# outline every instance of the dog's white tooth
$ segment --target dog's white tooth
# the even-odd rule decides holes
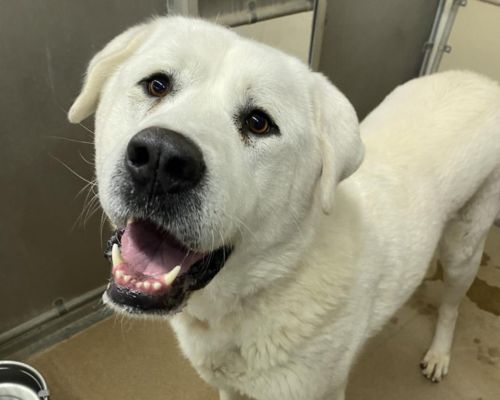
[[[135,219],[133,218],[129,218],[127,221],[127,225],[135,222]]]
[[[147,281],[146,280],[143,284],[144,289],[148,290],[151,286],[151,283]]]
[[[163,275],[163,281],[164,281],[166,285],[171,285],[178,275],[182,266],[179,265],[174,268],[168,273]]]
[[[118,279],[124,276],[124,272],[121,270],[116,270],[114,274],[115,278]]]
[[[112,262],[113,266],[116,266],[120,264],[124,263],[124,261],[121,255],[119,246],[115,243],[112,248]]]
[[[130,275],[124,275],[123,278],[124,283],[128,283],[130,281],[131,277]]]
[[[162,284],[159,282],[154,282],[152,286],[153,290],[157,291],[158,290],[162,287]]]
[[[135,284],[135,285],[137,289],[141,289],[141,288],[143,284],[143,282],[140,282],[140,281]]]

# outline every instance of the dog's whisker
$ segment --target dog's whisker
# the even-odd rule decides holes
[[[214,250],[215,242],[214,232],[212,227],[210,230],[212,239],[211,243],[211,247],[210,252],[211,254]]]
[[[91,185],[87,191],[87,194],[84,200],[84,204],[81,212],[77,219],[73,225],[72,230],[79,224],[85,227],[88,219],[88,215],[90,210],[95,204],[98,199],[98,196],[94,189],[95,189],[95,185]]]
[[[255,233],[240,219],[234,215],[231,215],[228,213],[223,209],[221,209],[221,211],[231,222],[235,223],[235,225],[240,232],[240,234],[242,234],[241,227],[245,228],[252,237],[254,239],[257,237]]]
[[[83,209],[82,211],[87,211],[96,197],[97,195],[95,191],[94,190],[95,186],[91,186],[87,192],[87,194],[84,200]]]
[[[95,190],[96,186],[95,184],[92,185],[88,184],[87,187],[88,187],[85,198],[84,199],[83,205],[83,209],[87,209],[85,208],[88,207],[89,202],[91,199],[92,194],[94,198],[97,194]],[[83,191],[81,189],[81,191],[79,193]]]
[[[86,159],[80,151],[78,153],[81,159],[86,163],[91,166],[95,167],[95,163]]]
[[[78,123],[79,126],[82,127],[85,131],[93,136],[95,135],[95,132],[90,129],[81,123]]]
[[[94,145],[94,143],[92,142],[86,141],[70,138],[65,137],[61,136],[49,135],[50,136],[45,136],[50,139],[55,139],[69,142],[81,144],[90,145]]]
[[[87,224],[93,215],[95,215],[100,208],[100,205],[99,205],[96,200],[92,205],[92,206],[87,213],[87,214],[83,222],[83,226],[86,227]]]
[[[94,132],[90,129],[84,125],[80,122],[78,122],[77,125],[78,125],[84,129],[84,130],[92,135],[94,135]],[[60,105],[56,100],[56,104],[60,110],[61,111],[66,115],[68,115],[69,111],[69,110]]]
[[[87,210],[90,205],[91,197],[92,193],[96,197],[96,193],[95,190],[96,186],[95,184],[87,183],[77,194],[75,197],[76,198],[83,193],[86,189],[86,195],[84,199],[82,209],[80,213],[73,224],[70,231],[74,231],[78,225],[83,225],[84,216]]]
[[[91,180],[93,181],[87,183],[79,190],[75,196],[75,199],[79,197],[86,189],[91,190],[97,186],[97,184],[95,180]]]
[[[49,156],[58,162],[71,172],[74,175],[82,180],[87,183],[92,183],[92,181],[90,181],[82,176],[70,167],[64,162],[55,156],[51,154],[49,154]]]
[[[100,226],[100,237],[101,249],[104,242],[104,234],[103,236],[104,226],[106,221],[106,217],[105,213],[103,209],[101,209]]]
[[[88,222],[93,215],[100,209],[100,205],[98,195],[94,195],[94,196],[91,200],[87,209],[87,211],[84,218],[83,224],[84,228]]]

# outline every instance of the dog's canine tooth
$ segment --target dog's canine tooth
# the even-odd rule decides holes
[[[120,250],[118,244],[114,243],[112,247],[112,262],[113,266],[116,266],[120,264],[124,263],[124,261],[121,255]]]
[[[176,278],[180,271],[181,267],[182,266],[178,265],[170,271],[170,272],[163,275],[163,281],[164,281],[166,285],[171,285]]]

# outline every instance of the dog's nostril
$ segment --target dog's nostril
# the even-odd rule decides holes
[[[148,149],[146,146],[142,146],[138,145],[136,146],[129,146],[128,152],[128,156],[129,162],[133,165],[137,167],[143,166],[149,163],[150,157]]]
[[[169,174],[172,178],[176,179],[185,180],[189,180],[193,178],[197,173],[197,169],[195,164],[190,160],[185,159],[181,157],[175,157],[175,156],[168,159],[164,166],[164,171]]]

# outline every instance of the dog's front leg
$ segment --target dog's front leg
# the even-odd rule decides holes
[[[219,400],[253,400],[245,396],[239,394],[233,391],[221,390],[219,392]]]
[[[335,400],[345,400],[346,396],[345,397],[346,387],[346,383],[345,383],[337,390],[337,394],[336,395]]]
[[[326,396],[322,397],[322,400],[345,400],[346,398],[345,394],[346,390],[346,384],[336,388],[329,392]]]

